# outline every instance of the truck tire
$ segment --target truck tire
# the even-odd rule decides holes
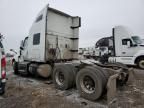
[[[144,69],[144,58],[142,58],[138,60],[137,63],[138,67],[142,69]]]
[[[98,72],[94,71],[94,67],[93,69],[89,67],[84,68],[80,70],[77,74],[76,79],[76,85],[79,92],[81,96],[89,100],[92,100],[93,101],[99,98],[100,98],[101,95],[103,91],[103,80],[101,76],[98,71],[96,71]]]
[[[99,75],[102,80],[102,87],[105,88],[105,85],[107,81],[107,78],[105,76],[103,72],[103,69],[100,69],[96,66],[87,66],[88,69],[93,70],[93,72],[98,73],[96,74],[100,74]]]
[[[0,92],[0,95],[2,95],[6,92],[4,90]]]
[[[75,74],[73,70],[74,70],[74,67],[72,65],[68,64],[57,64],[54,66],[53,77],[53,83],[54,83],[56,88],[62,90],[66,90],[70,88],[74,85],[75,79]]]
[[[19,74],[18,71],[18,62],[13,62],[13,66],[14,74],[17,74],[15,75]]]
[[[5,92],[5,84],[1,84],[0,96],[1,94],[2,96]]]
[[[98,66],[95,65],[94,67],[100,71],[101,71],[101,72],[106,80],[106,83],[110,75],[107,71]]]

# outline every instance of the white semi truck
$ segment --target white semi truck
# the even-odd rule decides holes
[[[20,74],[27,75],[29,74],[37,76],[38,75],[46,78],[51,77],[53,80],[53,82],[58,89],[65,90],[71,88],[76,85],[79,92],[81,96],[87,99],[91,100],[95,100],[99,98],[107,87],[107,91],[111,91],[111,88],[116,88],[115,81],[125,82],[127,78],[128,73],[126,68],[118,65],[110,66],[105,66],[97,65],[93,62],[88,61],[86,62],[78,60],[78,52],[79,32],[79,28],[81,25],[81,20],[79,16],[74,17],[67,14],[58,10],[51,8],[47,5],[38,15],[31,28],[27,37],[21,42],[20,49],[20,54],[18,58],[13,60],[14,62],[13,66],[15,74]],[[116,71],[111,67],[117,67],[123,69]],[[113,93],[112,91],[108,93]],[[109,95],[110,97],[113,95]]]
[[[100,61],[103,63],[108,62],[112,63],[119,62],[128,65],[136,65],[143,69],[144,69],[144,44],[142,40],[139,36],[135,36],[127,27],[121,26],[117,26],[113,28],[113,35],[111,37],[107,37],[103,38],[98,41],[97,42],[95,47],[96,47],[99,51],[98,55],[95,56],[100,57]]]

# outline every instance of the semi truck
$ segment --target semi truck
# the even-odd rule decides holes
[[[119,62],[128,65],[136,65],[141,68],[144,69],[144,44],[141,38],[140,37],[133,34],[128,27],[122,26],[117,26],[113,28],[112,36],[108,37],[100,38],[102,39],[98,40],[95,46],[95,47],[99,53],[95,53],[97,54],[96,56],[100,58],[100,62],[103,63],[108,63],[106,62],[113,63]]]
[[[116,87],[116,82],[118,81],[122,83],[126,83],[128,76],[128,69],[119,65],[105,65],[107,66],[97,64],[93,61],[80,61],[78,57],[79,29],[81,26],[81,18],[77,16],[72,16],[67,14],[63,12],[52,8],[47,5],[38,15],[33,23],[28,36],[21,42],[20,47],[20,55],[12,61],[14,61],[13,66],[14,74],[40,76],[46,78],[51,77],[56,88],[62,90],[66,90],[76,86],[78,90],[80,95],[85,98],[90,100],[94,100],[99,99],[106,89],[109,97],[112,97]]]
[[[90,59],[92,58],[96,60],[97,60],[97,59],[99,55],[99,49],[96,49],[94,45],[93,47],[88,47],[79,49],[79,52],[82,52],[78,54],[80,55],[84,55],[82,56],[86,59]]]
[[[112,36],[108,37],[106,37],[99,39],[96,43],[94,48],[89,48],[88,50],[84,50],[82,55],[86,58],[92,58],[102,63],[102,64],[107,63],[115,63],[117,62],[122,63],[128,65],[137,66],[142,69],[144,69],[144,44],[143,39],[140,38],[140,36],[134,35],[127,27],[121,26],[117,26],[113,28]]]

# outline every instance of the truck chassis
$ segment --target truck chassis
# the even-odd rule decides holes
[[[112,101],[116,95],[116,90],[117,86],[121,86],[125,85],[129,78],[129,74],[131,73],[131,70],[127,68],[127,66],[123,64],[119,63],[111,64],[107,64],[105,65],[93,62],[94,61],[90,61],[86,60],[88,61],[72,61],[61,63],[48,64],[49,65],[53,68],[49,69],[49,77],[51,77],[56,88],[62,90],[67,90],[75,86],[78,89],[80,96],[86,99],[93,101],[99,99],[103,94],[107,93],[107,99],[108,103]],[[31,74],[39,77],[38,68],[41,65],[46,65],[46,64],[42,64],[26,62],[19,63],[21,62],[15,62],[14,65],[14,73],[16,74],[27,75]]]

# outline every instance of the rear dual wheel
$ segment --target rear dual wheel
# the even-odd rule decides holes
[[[100,98],[101,94],[102,96],[103,91],[106,86],[106,83],[108,78],[107,77],[109,76],[106,77],[103,72],[107,72],[106,71],[102,71],[102,69],[99,69],[95,67],[89,66],[88,67],[81,69],[78,73],[76,77],[76,85],[79,92],[81,96],[89,100],[92,100],[93,101],[99,98]]]
[[[64,90],[68,89],[74,86],[75,82],[78,90],[81,96],[89,100],[95,100],[99,98],[102,94],[106,86],[109,75],[108,76],[107,71],[104,70],[99,67],[95,66],[88,66],[80,70],[77,74],[77,76],[75,73],[76,71],[74,66],[70,64],[56,64],[56,65],[53,72],[53,81],[57,89]]]

